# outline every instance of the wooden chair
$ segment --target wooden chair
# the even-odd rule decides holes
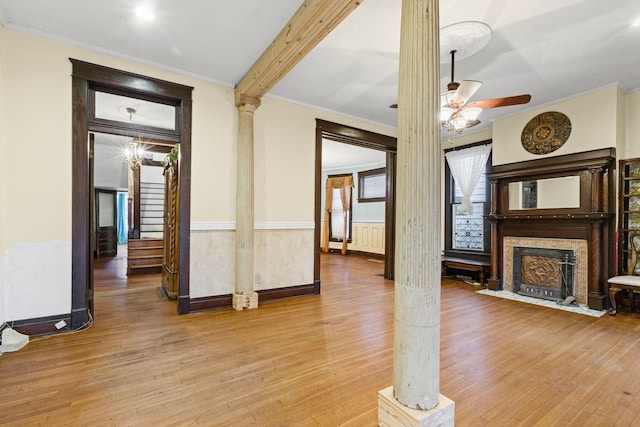
[[[640,243],[640,231],[634,231],[629,233],[629,238],[631,254],[627,271],[627,275],[617,276],[608,279],[609,287],[609,296],[612,307],[609,314],[616,316],[617,312],[617,307],[616,296],[623,290],[627,290],[629,294],[629,301],[632,312],[635,312],[635,302],[634,291],[640,291],[640,276],[635,275],[638,259],[638,254]]]

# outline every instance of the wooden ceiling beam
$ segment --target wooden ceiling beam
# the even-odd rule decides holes
[[[260,103],[260,98],[275,86],[280,79],[284,76],[360,4],[364,0],[306,0],[235,88],[235,99],[236,105],[251,104],[257,107]]]

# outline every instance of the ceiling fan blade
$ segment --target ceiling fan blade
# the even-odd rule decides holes
[[[531,94],[522,95],[507,97],[499,98],[477,101],[467,105],[469,107],[479,107],[484,109],[524,104],[530,102],[531,98]]]
[[[454,95],[451,103],[455,106],[463,106],[473,95],[482,85],[482,81],[468,80],[463,80],[460,84],[456,91]]]

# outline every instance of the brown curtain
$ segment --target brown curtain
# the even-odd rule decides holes
[[[341,202],[343,209],[343,224],[344,228],[343,237],[344,235],[341,253],[346,255],[347,247],[347,232],[348,226],[347,217],[351,202],[350,198],[351,192],[350,190],[353,186],[353,176],[333,177],[328,177],[326,183],[325,216],[323,226],[324,236],[323,234],[322,249],[323,252],[328,252],[329,248],[329,217],[332,210],[333,198],[333,193],[334,189],[340,189]]]

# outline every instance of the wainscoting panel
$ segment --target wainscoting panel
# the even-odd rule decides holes
[[[352,242],[348,244],[347,249],[353,251],[384,255],[385,251],[385,226],[384,222],[354,222],[352,224]],[[341,243],[337,242],[330,242],[330,249],[341,249]]]
[[[305,285],[313,282],[313,244],[314,230],[309,228],[288,229],[276,228],[256,228],[254,240],[255,249],[254,266],[255,290],[277,289]],[[190,299],[233,294],[235,286],[235,230],[222,227],[202,227],[191,232],[191,243]]]

